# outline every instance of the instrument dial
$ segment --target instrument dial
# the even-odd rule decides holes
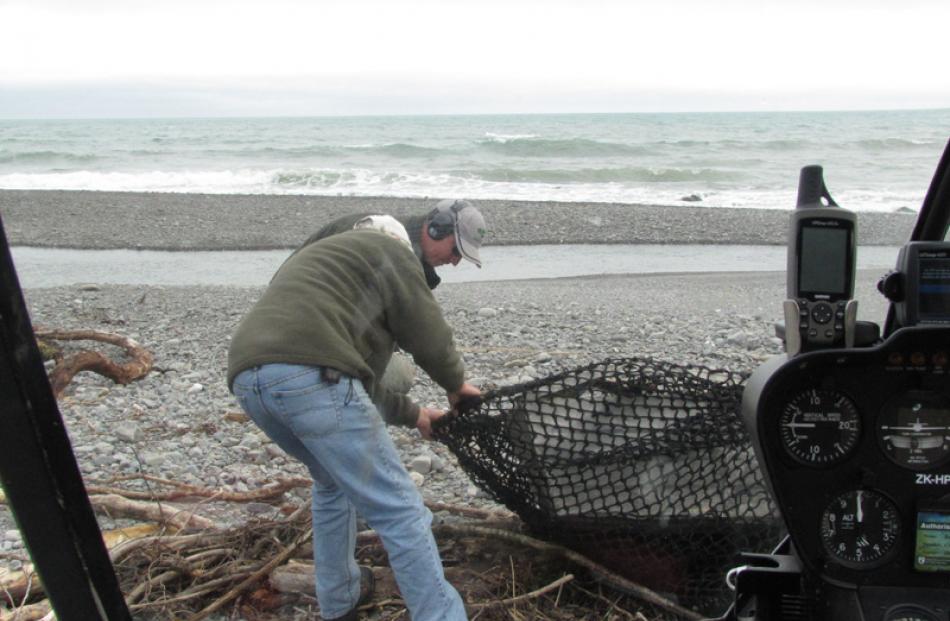
[[[860,568],[877,565],[894,549],[900,535],[900,519],[897,508],[892,501],[876,491],[859,489],[846,492],[833,499],[823,512],[820,524],[820,538],[827,554],[842,565]]]
[[[947,462],[950,458],[950,402],[940,395],[924,392],[912,392],[900,396],[886,403],[878,419],[877,428],[878,439],[885,455],[897,465],[913,470],[924,470]]]
[[[795,394],[782,410],[779,421],[780,440],[787,453],[798,462],[809,466],[826,467],[844,461],[857,446],[861,429],[859,413],[854,403],[849,397],[837,390],[809,389]]]

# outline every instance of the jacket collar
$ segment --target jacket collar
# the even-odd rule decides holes
[[[424,258],[421,245],[422,231],[428,216],[407,216],[399,219],[407,231],[413,249],[423,268],[426,280],[430,289],[435,289],[441,281],[433,266],[428,263]]]

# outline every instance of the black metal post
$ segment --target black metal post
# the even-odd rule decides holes
[[[0,405],[0,478],[9,504],[47,595],[60,621],[123,621],[131,619],[81,477],[62,419],[39,353],[3,226],[0,218]]]

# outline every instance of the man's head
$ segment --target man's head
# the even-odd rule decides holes
[[[422,243],[423,254],[427,262],[434,267],[450,263],[456,265],[463,257],[481,268],[481,262],[479,254],[480,247],[486,232],[486,225],[482,215],[469,201],[448,199],[439,202],[429,215],[423,228]]]

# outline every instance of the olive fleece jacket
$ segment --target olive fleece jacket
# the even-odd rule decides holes
[[[282,265],[259,300],[238,325],[230,344],[227,379],[229,388],[240,371],[267,363],[281,363],[331,367],[361,380],[388,423],[414,426],[420,409],[404,395],[376,389],[396,345],[413,356],[413,361],[447,392],[456,392],[464,382],[464,366],[454,344],[453,334],[427,284],[418,258],[406,244],[374,229],[345,231],[302,247]]]
[[[442,282],[435,270],[425,259],[421,246],[422,230],[427,221],[427,216],[410,216],[397,218],[405,227],[413,247],[414,252],[421,262],[429,289],[434,289]],[[340,217],[327,224],[305,241],[297,251],[310,244],[332,235],[351,230],[358,221],[375,213],[360,213]]]

